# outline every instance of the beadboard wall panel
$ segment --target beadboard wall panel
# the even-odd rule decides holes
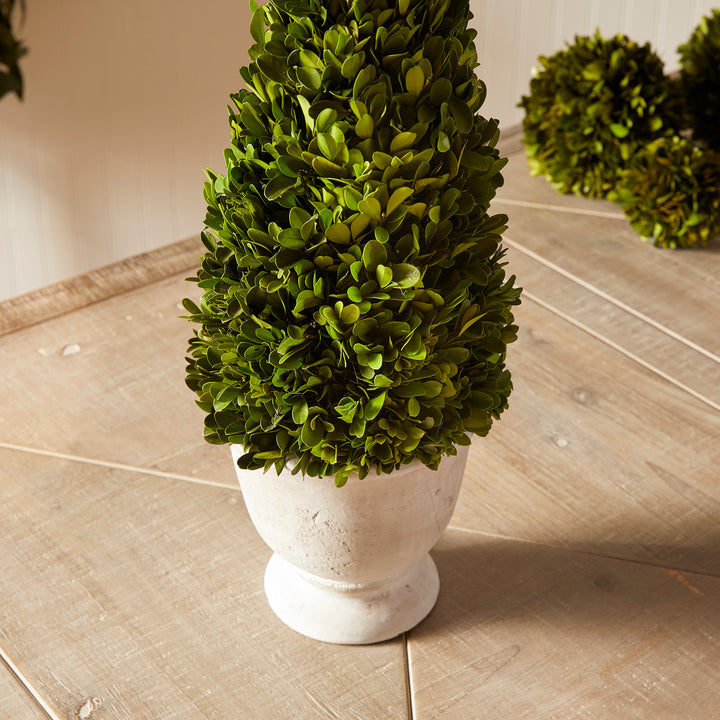
[[[188,0],[123,0],[40,0],[28,4],[26,22],[20,33],[31,52],[22,62],[26,81],[26,101],[7,96],[0,103],[0,301],[197,234],[205,212],[202,196],[203,168],[222,168],[222,151],[229,139],[225,108],[229,93],[239,88],[238,67],[247,61],[250,14],[246,0],[209,0],[201,4]],[[714,3],[703,0],[470,0],[478,33],[479,73],[489,87],[484,113],[499,118],[503,127],[515,126],[523,117],[516,104],[527,89],[531,70],[539,54],[553,53],[577,34],[589,34],[598,26],[605,35],[623,31],[640,41],[651,41],[671,69],[677,67],[676,48]]]
[[[474,17],[471,25],[477,30],[478,73],[488,85],[488,94],[484,109],[486,114],[500,119],[502,127],[510,127],[521,122],[523,115],[517,104],[523,94],[527,94],[532,70],[539,55],[549,55],[562,48],[577,35],[591,35],[597,27],[605,37],[622,31],[640,43],[650,42],[664,61],[669,72],[678,68],[677,46],[685,41],[702,16],[718,4],[712,0],[570,0],[470,0]]]
[[[222,152],[229,140],[226,106],[229,94],[240,87],[239,67],[247,62],[250,13],[247,1],[212,0],[200,4],[191,0],[42,0],[28,3],[25,23],[19,33],[30,50],[22,62],[27,89],[24,103],[9,95],[0,100],[0,300],[193,236],[200,231],[205,212],[202,190],[205,167],[223,168]]]

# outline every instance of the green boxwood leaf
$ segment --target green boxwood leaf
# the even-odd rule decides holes
[[[358,306],[354,304],[344,306],[340,314],[340,321],[346,325],[351,325],[355,323],[360,317],[360,310]]]
[[[359,54],[354,54],[345,59],[341,67],[341,73],[344,78],[349,79],[355,78],[362,66],[363,62],[363,54],[357,53]]]
[[[253,11],[250,26],[250,33],[255,42],[261,45],[264,45],[264,21],[265,17],[264,12],[264,8],[259,7]]]
[[[408,382],[400,385],[393,391],[395,395],[402,398],[420,397],[425,395],[425,388],[423,383],[417,382]]]
[[[298,294],[295,305],[294,310],[296,314],[302,313],[306,310],[316,307],[322,304],[322,300],[316,296],[314,292],[310,290],[303,290]]]
[[[368,215],[360,213],[352,221],[350,227],[353,239],[358,239],[366,229],[370,223],[371,219]]]
[[[473,123],[474,119],[472,111],[465,102],[453,96],[449,101],[449,106],[455,120],[457,128],[461,133],[469,133],[473,128]]]
[[[183,298],[182,303],[183,307],[190,313],[194,315],[202,315],[200,308],[191,300],[187,298]]]
[[[308,418],[308,405],[304,398],[295,402],[292,407],[292,420],[298,425],[305,423]]]
[[[317,422],[317,417],[316,415],[305,421],[301,429],[301,440],[306,446],[312,448],[318,446],[324,438],[325,434],[324,426]]]
[[[294,187],[296,182],[295,178],[289,178],[283,175],[276,175],[275,177],[271,178],[265,186],[263,191],[265,196],[268,200],[275,200],[285,195],[290,189]]]
[[[377,267],[387,262],[387,252],[383,244],[374,239],[370,239],[365,245],[362,252],[362,263],[366,270],[371,273],[375,272]]]
[[[343,223],[335,223],[326,229],[325,234],[326,238],[331,242],[342,245],[347,245],[351,243],[352,237],[350,227]]]
[[[422,93],[425,83],[425,76],[423,70],[417,65],[410,68],[405,75],[405,82],[408,92],[417,97]]]
[[[316,53],[306,49],[302,49],[299,54],[299,58],[303,66],[310,68],[314,68],[320,71],[322,71],[325,67],[323,63]]]
[[[401,132],[394,136],[390,145],[390,153],[396,154],[413,146],[417,138],[416,133],[407,131],[405,132]]]
[[[429,96],[431,101],[434,105],[439,106],[448,101],[452,95],[453,89],[451,81],[445,77],[441,77],[436,80],[432,84]]]
[[[368,197],[358,203],[358,210],[377,222],[382,221],[382,208],[378,200],[373,197]]]
[[[366,421],[372,421],[378,416],[383,407],[386,398],[387,392],[385,391],[370,399],[365,405],[363,409],[363,414]]]
[[[389,216],[403,203],[410,197],[411,197],[414,191],[412,187],[400,187],[394,190],[388,201],[386,211],[386,215]]]
[[[451,147],[451,142],[449,136],[442,130],[438,130],[437,150],[442,153],[449,151]]]
[[[331,178],[343,178],[347,176],[347,172],[345,168],[337,164],[332,162],[328,158],[318,156],[313,159],[312,166],[316,173],[322,177]]]
[[[420,412],[420,405],[416,397],[412,397],[408,399],[408,414],[412,417],[417,417]]]
[[[287,64],[282,62],[280,59],[268,53],[261,53],[256,60],[259,69],[268,79],[282,84],[288,81],[286,74]]]
[[[395,283],[404,288],[416,286],[420,283],[421,277],[421,272],[417,267],[411,264],[403,263],[397,263],[392,265],[392,277]]]
[[[337,110],[333,108],[324,108],[318,115],[316,119],[316,127],[317,131],[323,133],[328,132],[337,120],[338,116]]]
[[[621,124],[615,123],[610,123],[608,127],[614,136],[620,139],[627,137],[630,133],[630,129],[626,126]]]
[[[318,147],[328,160],[334,160],[338,153],[338,144],[331,134],[320,132],[317,136]]]
[[[386,244],[390,238],[390,234],[386,227],[385,227],[379,225],[374,228],[374,234],[376,239],[383,244]]]
[[[371,115],[366,113],[355,123],[355,132],[358,137],[363,138],[371,138],[373,135],[375,127],[375,123]]]
[[[376,374],[373,379],[373,385],[377,388],[387,388],[391,387],[394,383],[390,378],[383,374]]]
[[[320,71],[315,68],[309,67],[298,67],[296,70],[298,81],[307,88],[314,91],[320,91],[322,84],[322,75]]]
[[[359,401],[345,395],[338,404],[335,409],[342,420],[347,423],[352,423],[359,407]]]
[[[381,264],[376,266],[376,276],[379,284],[382,289],[387,286],[393,281],[393,272],[391,268]]]

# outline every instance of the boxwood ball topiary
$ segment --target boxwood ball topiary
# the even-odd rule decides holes
[[[204,291],[199,307],[185,300],[191,319],[201,326],[190,343],[186,381],[206,413],[205,436],[210,443],[241,443],[246,451],[238,463],[247,469],[277,468],[295,457],[295,470],[310,476],[334,475],[341,486],[350,473],[388,472],[416,458],[433,468],[458,445],[469,444],[468,432],[483,436],[506,406],[512,380],[505,366],[506,345],[517,337],[511,307],[519,302],[520,291],[505,273],[500,237],[508,218],[487,213],[505,163],[495,147],[499,124],[478,114],[487,90],[473,72],[477,64],[467,0],[272,0],[262,7],[253,3],[251,63],[240,71],[248,86],[231,97],[232,146],[226,151],[227,174],[210,173],[205,188],[208,211],[202,236],[207,250],[195,279]]]
[[[619,202],[635,230],[658,246],[672,248],[681,247],[704,246],[709,239],[720,233],[720,154],[700,147],[693,140],[679,136],[661,138],[648,145],[636,158],[631,168],[624,172],[613,199]]]
[[[693,129],[694,137],[705,141],[714,149],[720,151],[720,9],[714,9],[709,16],[703,17],[686,43],[678,48],[680,59],[680,83],[682,88],[689,125]]]
[[[619,174],[637,151],[654,138],[674,132],[679,122],[677,93],[672,82],[665,76],[662,61],[648,44],[640,45],[621,34],[606,40],[597,31],[594,36],[576,37],[573,44],[549,57],[541,56],[530,83],[530,94],[522,97],[519,105],[526,112],[523,120],[524,140],[532,174],[545,176],[559,192],[592,197],[606,197],[615,185]]]

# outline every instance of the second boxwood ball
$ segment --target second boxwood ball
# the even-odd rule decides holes
[[[703,17],[688,40],[678,48],[680,59],[680,77],[688,119],[695,138],[703,141],[716,150],[720,150],[720,60],[720,10],[713,10],[709,16]]]
[[[653,141],[637,155],[630,168],[624,172],[616,190],[610,197],[620,204],[632,226],[639,234],[659,247],[671,248],[701,246],[707,245],[709,239],[720,233],[720,154],[706,148],[701,148],[697,142],[681,136],[674,136]]]

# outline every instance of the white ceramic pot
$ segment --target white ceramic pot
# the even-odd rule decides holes
[[[309,637],[332,643],[367,644],[392,638],[416,625],[430,612],[438,597],[439,579],[436,567],[428,553],[450,521],[457,500],[466,463],[468,447],[459,447],[457,456],[445,456],[436,472],[416,461],[389,475],[372,473],[362,480],[351,475],[345,487],[336,489],[333,478],[304,478],[285,469],[279,477],[274,471],[245,471],[235,466],[248,512],[259,534],[274,552],[265,571],[265,591],[271,608],[286,625]],[[241,446],[230,446],[235,462],[243,453]]]

